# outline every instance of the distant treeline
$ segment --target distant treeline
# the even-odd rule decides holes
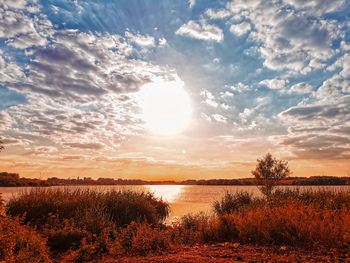
[[[71,185],[255,185],[255,178],[229,179],[219,179],[197,180],[188,180],[176,182],[174,181],[149,181],[138,179],[123,179],[103,178],[93,179],[90,177],[77,178],[71,179],[72,178],[65,179],[54,177],[49,178],[45,180],[43,179],[34,179],[21,177],[16,173],[1,172],[0,175],[0,186],[5,187],[28,186],[48,186]],[[279,182],[280,185],[350,185],[350,177],[315,176],[311,177],[291,177],[284,179]]]

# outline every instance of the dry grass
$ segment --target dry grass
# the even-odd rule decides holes
[[[194,237],[195,241],[202,243],[210,243],[231,241],[248,244],[271,245],[285,245],[303,247],[315,249],[322,248],[350,249],[350,192],[335,192],[325,191],[309,192],[291,191],[278,191],[268,200],[262,199],[254,199],[247,194],[226,194],[222,200],[214,203],[215,216],[207,217],[200,215],[185,216],[175,227],[186,231],[176,231],[179,235],[178,240],[186,241],[190,237]]]
[[[93,190],[82,190],[78,189],[71,191],[67,189],[62,189],[36,188],[17,197],[13,197],[7,204],[7,214],[14,216],[23,216],[25,223],[29,223],[38,227],[50,225],[54,226],[63,221],[71,218],[76,224],[89,228],[89,231],[96,232],[100,232],[105,226],[124,226],[130,224],[132,221],[145,222],[152,224],[156,224],[165,220],[169,212],[169,205],[160,199],[155,198],[152,194],[148,193],[128,191],[118,191],[100,192]]]
[[[12,216],[22,216],[24,223],[35,227],[40,234],[47,239],[47,244],[52,254],[56,257],[64,255],[70,255],[74,258],[94,258],[115,251],[129,251],[120,240],[126,239],[127,231],[132,232],[130,228],[135,230],[131,245],[139,253],[143,253],[140,245],[141,239],[140,230],[147,232],[147,241],[143,244],[153,244],[151,249],[145,246],[144,250],[154,251],[153,247],[162,247],[163,245],[153,245],[162,239],[157,231],[153,232],[149,229],[155,229],[165,220],[169,212],[169,205],[161,200],[156,198],[151,193],[140,193],[129,191],[120,191],[100,192],[92,190],[77,190],[71,191],[65,190],[38,188],[14,198],[7,203],[6,209],[8,214]]]

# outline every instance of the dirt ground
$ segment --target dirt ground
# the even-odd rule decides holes
[[[237,243],[222,243],[224,244],[209,245],[205,245],[190,247],[183,247],[177,248],[169,254],[149,256],[120,258],[114,262],[141,263],[149,262],[178,263],[199,263],[203,262],[207,263],[212,262],[224,263],[235,262],[249,262],[253,263],[278,262],[312,262],[316,263],[321,262],[350,262],[350,251],[345,253],[330,251],[309,251],[287,247],[261,247],[241,245]]]

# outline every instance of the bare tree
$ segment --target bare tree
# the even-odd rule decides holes
[[[256,179],[256,183],[261,186],[258,187],[262,193],[268,197],[272,194],[273,190],[280,180],[289,176],[291,172],[288,166],[288,161],[280,160],[274,157],[268,152],[264,157],[257,159],[257,164],[255,170],[251,171],[252,175],[254,175]]]

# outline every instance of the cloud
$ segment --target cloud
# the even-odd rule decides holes
[[[1,5],[6,9],[24,9],[26,7],[27,3],[27,1],[25,0],[15,0],[9,1],[1,0],[0,2],[0,6]]]
[[[282,145],[289,147],[294,154],[299,158],[306,158],[317,159],[321,158],[338,159],[350,158],[349,136],[350,118],[350,95],[333,93],[333,97],[325,96],[323,86],[321,86],[318,91],[314,93],[314,103],[307,105],[301,104],[290,108],[280,113],[280,118],[288,126],[288,134],[280,138]],[[323,94],[321,98],[319,95],[320,89]],[[324,84],[328,82],[327,79]]]
[[[322,68],[327,60],[336,54],[332,47],[333,41],[342,37],[341,24],[334,20],[327,20],[322,17],[323,14],[335,11],[343,7],[344,0],[335,1],[333,6],[333,1],[308,1],[305,5],[305,1],[292,0],[280,3],[267,1],[253,0],[246,1],[240,0],[229,2],[226,7],[232,14],[247,19],[254,27],[254,31],[250,33],[250,38],[262,44],[260,48],[260,52],[265,61],[264,64],[267,68],[274,70],[290,69],[291,71],[305,74],[316,68]],[[248,25],[240,27],[236,25],[232,25],[233,32],[240,34],[247,33]],[[293,5],[294,9],[288,8]]]
[[[13,83],[26,77],[22,70],[16,63],[10,61],[6,61],[4,57],[2,55],[0,50],[0,83]]]
[[[129,59],[128,56],[132,47],[128,44],[118,35],[100,35],[81,33],[72,30],[68,31],[57,31],[54,38],[52,40],[53,44],[47,47],[43,48],[38,47],[35,51],[32,59],[27,68],[27,77],[21,80],[15,76],[11,78],[11,68],[16,68],[13,64],[0,61],[0,67],[11,67],[5,73],[2,81],[7,87],[26,93],[37,93],[64,101],[69,101],[77,103],[86,103],[108,93],[122,93],[137,92],[141,86],[150,81],[152,77],[159,74],[168,75],[167,71],[143,61],[135,59]],[[20,73],[18,68],[16,72]]]
[[[288,93],[293,93],[304,94],[308,94],[312,92],[313,88],[310,84],[303,82],[293,85],[288,91]]]
[[[300,136],[291,134],[283,138],[281,142],[281,145],[288,147],[292,150],[293,154],[299,158],[304,159],[326,159],[331,160],[338,159],[348,159],[350,156],[350,150],[347,146],[350,142],[349,137],[345,136],[341,136],[324,133],[325,134],[315,133],[309,133],[306,135],[302,135]]]
[[[211,118],[218,122],[225,123],[227,122],[227,118],[219,114],[214,114],[210,117],[213,117]]]
[[[207,9],[205,12],[206,15],[211,19],[223,19],[228,17],[232,15],[231,12],[226,9],[222,9],[214,11],[213,9]]]
[[[25,95],[28,103],[11,107],[0,113],[0,127],[9,139],[16,139],[8,134],[16,133],[31,141],[25,148],[26,154],[44,154],[37,150],[48,144],[54,145],[60,149],[60,154],[70,155],[74,153],[80,153],[79,149],[92,149],[105,152],[118,149],[122,141],[141,134],[143,130],[143,123],[139,115],[140,109],[135,97],[141,86],[151,81],[170,79],[178,76],[171,68],[154,65],[139,58],[131,57],[136,48],[153,47],[155,41],[153,37],[129,34],[126,38],[118,35],[96,33],[83,33],[76,30],[57,30],[53,28],[54,32],[50,40],[44,47],[40,45],[33,46],[29,54],[31,58],[24,69],[13,62],[11,57],[6,57],[0,52],[0,84]],[[158,44],[166,44],[165,39],[160,39]],[[53,157],[59,153],[52,153]],[[92,154],[88,152],[84,155]]]
[[[339,73],[339,77],[345,78],[346,79],[350,79],[350,54],[346,53],[348,54],[345,54],[341,57],[337,59],[334,63],[327,68],[327,70],[332,71],[336,70],[337,69],[341,69],[341,71]]]
[[[125,32],[125,36],[131,40],[133,42],[142,47],[154,47],[155,45],[155,41],[154,37],[150,36],[146,36],[139,34],[137,34],[135,35],[129,32]]]
[[[186,24],[182,25],[175,33],[175,34],[188,36],[196,39],[212,41],[220,42],[222,41],[224,37],[223,32],[220,28],[214,25],[207,24],[204,20],[202,20],[198,23],[195,22],[191,20]]]
[[[71,146],[69,147],[84,149],[99,150],[103,148],[103,145],[98,143],[66,143],[63,145]]]
[[[283,2],[292,6],[298,9],[302,9],[303,11],[313,15],[315,14],[320,15],[333,12],[336,11],[345,4],[345,0],[312,0],[308,1],[298,0],[284,0]]]
[[[288,83],[288,81],[281,79],[267,79],[262,81],[258,84],[262,85],[266,85],[268,88],[273,89],[282,89],[284,88],[286,83]]]
[[[203,90],[200,94],[203,98],[204,96],[204,102],[209,105],[216,108],[219,105],[215,99],[215,97],[212,93],[207,90]]]
[[[346,95],[350,94],[350,78],[346,77],[348,73],[346,71],[342,70],[340,72],[325,80],[319,88],[314,92],[314,96],[318,99],[321,100],[337,102],[340,98]]]
[[[0,38],[4,38],[8,40],[5,42],[9,45],[19,49],[25,49],[34,46],[45,46],[48,42],[47,38],[52,36],[53,31],[51,22],[44,16],[32,18],[30,16],[27,12],[34,12],[39,11],[37,6],[26,6],[26,1],[9,1],[4,4],[0,4]]]
[[[165,38],[162,38],[158,39],[158,42],[160,46],[162,46],[166,45],[167,42]]]
[[[233,33],[239,36],[241,36],[245,34],[249,31],[251,30],[251,26],[250,24],[246,22],[243,22],[239,24],[231,25],[230,30]]]
[[[230,86],[229,87],[231,90],[236,92],[240,93],[251,90],[251,89],[252,88],[247,85],[241,82],[237,83],[236,85]]]
[[[0,111],[0,130],[5,130],[10,129],[12,125],[14,122],[13,120],[8,113],[4,111]]]

